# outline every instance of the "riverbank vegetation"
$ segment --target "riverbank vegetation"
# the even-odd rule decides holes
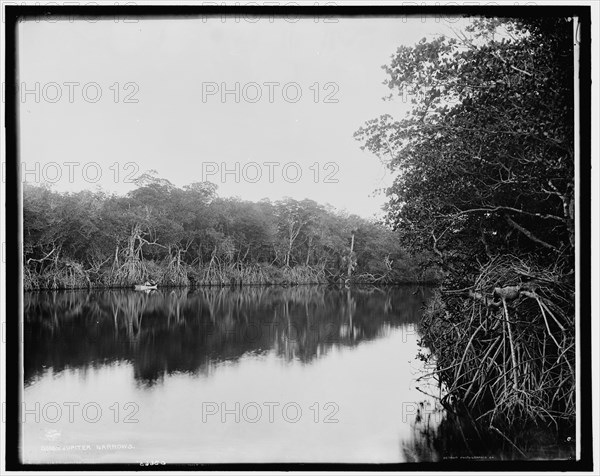
[[[127,287],[153,278],[160,285],[187,285],[302,284],[352,281],[378,283],[427,282],[436,281],[440,276],[435,267],[422,266],[429,261],[426,251],[414,257],[403,250],[396,233],[387,226],[352,215],[344,214],[310,200],[300,201],[289,199],[273,202],[266,200],[256,203],[233,198],[218,198],[215,184],[204,182],[179,188],[150,172],[139,177],[136,188],[125,196],[110,195],[103,192],[58,193],[47,187],[25,184],[23,193],[24,241],[24,289],[72,289],[86,287]]]
[[[522,19],[470,18],[467,28],[451,37],[425,38],[413,47],[400,46],[385,69],[392,98],[412,99],[412,109],[403,119],[386,115],[367,122],[355,135],[365,149],[377,155],[398,176],[389,191],[388,222],[398,231],[405,248],[415,253],[430,250],[435,263],[448,273],[442,287],[430,304],[422,323],[425,344],[431,349],[439,377],[447,389],[443,402],[449,410],[459,413],[511,445],[526,422],[548,424],[556,429],[575,428],[575,253],[573,53],[573,20],[547,17]]]

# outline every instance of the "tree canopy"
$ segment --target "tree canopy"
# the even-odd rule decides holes
[[[128,285],[151,276],[163,284],[229,284],[230,279],[275,283],[299,278],[278,276],[261,279],[243,273],[258,266],[285,269],[305,269],[311,277],[305,279],[347,278],[348,260],[352,260],[354,274],[373,280],[395,280],[414,281],[422,278],[419,261],[404,252],[395,232],[384,224],[339,212],[308,199],[250,202],[236,198],[222,198],[217,195],[215,185],[207,182],[195,183],[179,188],[151,171],[140,176],[135,189],[123,197],[97,192],[57,193],[46,187],[24,185],[24,255],[26,283],[31,287],[77,287],[83,285]]]
[[[562,258],[572,259],[574,251],[574,184],[572,23],[570,18],[510,19],[473,18],[465,32],[457,32],[455,37],[440,36],[431,40],[423,39],[413,47],[400,46],[385,69],[392,100],[397,96],[412,98],[412,109],[406,117],[398,118],[386,115],[368,121],[355,135],[364,148],[382,159],[398,176],[388,191],[388,220],[413,249],[430,248],[448,269],[468,267],[471,271],[480,263],[504,253],[533,254],[546,263]]]

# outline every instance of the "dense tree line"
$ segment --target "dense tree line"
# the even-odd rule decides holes
[[[215,184],[205,182],[179,188],[150,172],[137,179],[137,188],[122,197],[101,192],[58,193],[47,187],[24,185],[23,201],[25,288],[68,288],[86,286],[119,286],[130,285],[151,278],[162,284],[180,285],[197,284],[328,282],[351,278],[370,281],[415,281],[433,276],[419,267],[420,261],[407,255],[401,248],[396,233],[384,225],[352,215],[342,214],[308,199],[252,202],[238,199],[218,197]]]
[[[521,19],[469,18],[469,26],[452,37],[441,36],[398,49],[385,69],[391,98],[412,98],[411,112],[403,119],[387,115],[368,121],[355,135],[365,149],[375,154],[398,174],[388,193],[388,220],[399,233],[402,241],[413,253],[427,248],[448,274],[441,293],[433,301],[423,324],[426,339],[437,358],[441,376],[450,389],[446,401],[455,402],[478,418],[507,432],[517,429],[513,422],[531,418],[557,424],[574,424],[575,359],[574,336],[575,291],[574,114],[573,19],[544,17]]]

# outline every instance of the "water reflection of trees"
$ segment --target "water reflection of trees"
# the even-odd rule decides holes
[[[25,378],[27,383],[46,368],[61,369],[93,366],[123,360],[132,362],[137,380],[150,384],[171,372],[206,373],[216,362],[237,359],[247,353],[259,354],[273,351],[282,358],[308,362],[327,353],[332,346],[351,346],[384,335],[391,327],[416,322],[428,291],[417,288],[343,288],[299,286],[289,288],[277,287],[213,288],[160,290],[148,294],[123,290],[51,292],[28,293],[25,297]]]

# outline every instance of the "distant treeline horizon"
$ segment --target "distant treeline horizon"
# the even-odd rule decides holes
[[[298,200],[289,198],[273,201],[266,199],[256,202],[234,198],[218,197],[216,184],[200,181],[180,188],[151,172],[140,176],[135,182],[137,188],[121,196],[100,191],[58,192],[45,185],[23,184],[24,289],[60,289],[65,288],[127,286],[152,279],[163,285],[285,284],[344,282],[351,279],[367,282],[407,282],[436,281],[439,277],[435,271],[427,268],[430,257],[427,253],[412,257],[401,246],[398,234],[384,223],[341,212],[328,205],[322,205],[310,199]]]

